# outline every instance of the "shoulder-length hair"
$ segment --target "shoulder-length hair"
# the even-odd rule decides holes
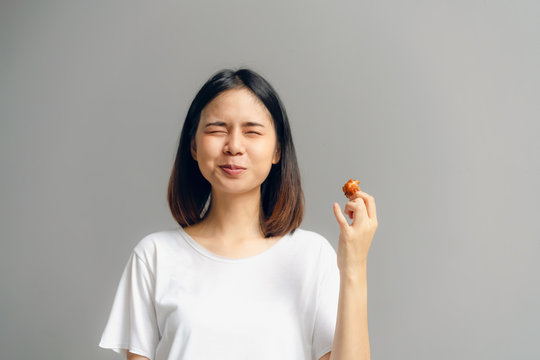
[[[272,166],[269,174],[261,186],[261,209],[259,223],[265,237],[282,236],[290,232],[293,233],[301,224],[304,211],[304,197],[301,185],[300,173],[288,119],[285,109],[276,91],[261,75],[250,69],[243,68],[238,70],[224,69],[214,74],[199,90],[190,106],[181,132],[179,145],[168,185],[167,195],[169,207],[175,220],[183,227],[195,224],[204,219],[211,202],[211,184],[204,178],[191,154],[190,147],[197,130],[202,109],[222,92],[232,89],[247,88],[261,101],[271,114],[281,151],[280,161]]]

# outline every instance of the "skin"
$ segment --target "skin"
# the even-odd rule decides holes
[[[246,88],[228,90],[220,94],[203,109],[195,137],[192,142],[191,151],[193,157],[197,162],[202,175],[209,181],[212,187],[212,204],[205,219],[199,223],[185,228],[186,232],[198,242],[215,252],[232,257],[241,257],[261,252],[279,239],[275,238],[265,238],[259,224],[260,200],[260,186],[269,174],[272,164],[277,164],[280,159],[280,148],[271,115],[263,104]],[[218,165],[231,163],[246,167],[245,171],[240,176],[229,176]]]
[[[260,207],[260,186],[267,176],[272,166],[280,161],[280,150],[271,116],[262,103],[247,89],[234,89],[223,92],[203,109],[195,137],[192,142],[191,153],[203,175],[212,184],[212,204],[204,220],[195,225],[184,228],[186,232],[205,247],[218,254],[231,257],[251,256],[263,251],[279,239],[265,238],[258,223]],[[334,203],[333,211],[340,230],[337,257],[337,262],[340,273],[340,287],[337,322],[332,351],[322,356],[319,360],[370,360],[369,338],[367,324],[367,256],[377,225],[375,202],[372,196],[362,191],[357,191],[346,204],[344,214],[338,204]],[[246,167],[244,173],[236,177],[227,176],[218,165],[231,162]],[[147,357],[128,352],[127,360],[143,360]],[[345,215],[352,219],[352,224],[348,223]],[[249,121],[260,125],[247,124]]]
[[[349,224],[338,203],[334,203],[334,214],[340,228],[340,232],[337,255],[337,261],[340,274],[340,287],[336,327],[330,360],[370,360],[370,350],[367,313],[367,256],[374,235],[378,226],[376,211],[375,199],[370,195],[362,191],[357,191],[345,206],[345,213],[353,222]]]
[[[147,357],[132,353],[128,351],[127,356],[127,360],[150,360]]]

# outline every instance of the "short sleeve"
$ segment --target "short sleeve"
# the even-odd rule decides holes
[[[340,282],[339,268],[337,266],[337,253],[328,241],[324,239],[321,251],[320,262],[321,271],[317,299],[312,345],[312,360],[318,360],[324,355],[332,349],[333,341],[337,318]]]
[[[122,274],[113,302],[109,318],[99,343],[99,347],[112,350],[126,357],[128,351],[141,355],[154,360],[155,352],[159,339],[159,333],[154,303],[154,294],[155,278],[145,262],[134,252],[132,252]]]

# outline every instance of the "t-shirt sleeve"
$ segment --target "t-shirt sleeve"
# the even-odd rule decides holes
[[[313,350],[312,355],[312,360],[317,360],[332,349],[334,334],[336,325],[340,282],[339,268],[337,266],[337,253],[328,241],[324,239],[321,251],[320,264],[321,269],[315,317],[312,346]]]
[[[98,346],[105,349],[111,349],[126,358],[127,351],[144,356],[152,360],[154,359],[156,347],[159,341],[159,333],[154,303],[155,278],[148,266],[136,253],[132,252],[122,274],[113,302],[109,318]]]

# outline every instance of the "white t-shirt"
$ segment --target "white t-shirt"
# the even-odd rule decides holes
[[[123,271],[114,299],[109,318],[98,346],[126,355],[128,350],[154,360],[266,360],[317,360],[331,350],[336,323],[340,281],[336,251],[326,239],[315,232],[299,229],[284,236],[268,249],[254,256],[242,258],[228,258],[213,253],[198,243],[185,232],[182,227],[171,230],[160,231],[145,236],[134,248]]]

